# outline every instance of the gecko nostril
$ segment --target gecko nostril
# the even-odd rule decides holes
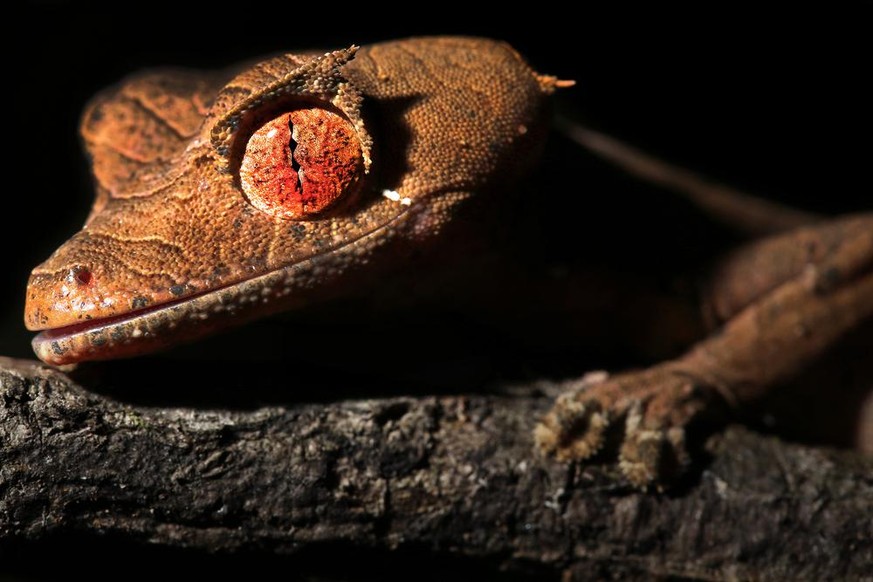
[[[87,286],[92,282],[93,278],[92,272],[88,269],[84,267],[78,266],[71,269],[70,274],[70,278],[76,283],[81,286]]]

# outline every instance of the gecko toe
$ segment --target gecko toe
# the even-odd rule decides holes
[[[681,426],[663,426],[658,417],[654,419],[654,424],[647,422],[642,402],[637,400],[628,412],[625,427],[625,435],[619,454],[618,464],[621,471],[630,482],[637,487],[644,488],[653,484],[660,488],[665,484],[670,482],[682,472],[689,463],[689,458],[685,445],[685,429]]]
[[[596,454],[602,447],[605,433],[610,424],[610,415],[598,401],[584,399],[585,389],[606,377],[601,373],[593,373],[583,378],[580,386],[559,396],[552,410],[535,429],[534,434],[535,441],[542,452],[553,456],[561,461],[582,460],[587,459]]]
[[[535,430],[535,439],[541,450],[561,461],[589,459],[601,450],[608,433],[613,434],[612,428],[624,428],[617,451],[617,463],[621,471],[630,482],[639,487],[655,486],[662,488],[683,474],[691,460],[686,445],[686,426],[703,413],[713,410],[717,397],[717,391],[691,378],[684,372],[668,366],[659,367],[608,377],[602,373],[597,376],[588,375],[572,389],[558,397],[552,410]]]

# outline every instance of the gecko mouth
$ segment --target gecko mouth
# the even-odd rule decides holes
[[[150,306],[133,310],[119,315],[97,318],[60,327],[43,330],[35,336],[34,341],[50,341],[78,334],[94,332],[104,327],[136,319],[164,309],[170,309],[178,305],[211,292],[206,291],[190,295],[186,297],[157,304]],[[228,287],[224,287],[217,290],[220,291]]]
[[[228,328],[330,296],[330,291],[356,269],[342,269],[328,280],[313,281],[312,271],[326,256],[347,252],[352,248],[363,244],[409,214],[409,206],[387,222],[340,246],[309,257],[292,265],[214,289],[117,315],[40,331],[32,340],[32,347],[39,358],[48,364],[63,365],[92,360],[106,360],[133,356],[158,350],[205,336],[224,328]]]
[[[102,360],[126,357],[156,350],[206,335],[216,330],[244,322],[270,311],[252,309],[264,303],[249,299],[247,288],[257,287],[263,278],[280,278],[283,269],[265,275],[176,300],[151,306],[119,315],[96,319],[39,332],[32,340],[32,347],[39,358],[49,364],[60,365],[92,360]]]

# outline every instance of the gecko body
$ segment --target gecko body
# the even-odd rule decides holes
[[[64,364],[145,354],[280,311],[303,307],[326,297],[345,294],[410,264],[410,250],[446,242],[471,206],[489,209],[534,166],[546,132],[548,95],[569,83],[536,72],[507,44],[484,39],[441,37],[409,39],[323,53],[285,54],[233,72],[164,71],[137,75],[97,97],[84,113],[81,130],[92,164],[98,197],[84,227],[32,273],[27,289],[26,326],[40,332],[32,342],[37,355],[48,364]],[[686,425],[726,404],[738,408],[785,382],[873,314],[873,216],[868,212],[813,224],[819,218],[793,212],[780,223],[790,230],[742,247],[712,268],[704,299],[713,332],[677,357],[644,370],[587,375],[561,396],[534,432],[539,449],[562,460],[586,459],[600,451],[609,430],[624,430],[618,461],[623,473],[636,485],[663,481],[668,470],[686,464]],[[631,171],[682,190],[698,191],[707,185],[689,173],[664,172],[664,166],[587,131],[573,138],[609,157],[622,157]],[[774,207],[742,199],[741,217],[766,218],[756,226],[773,224]],[[738,197],[723,190],[700,205],[719,211],[736,210]]]

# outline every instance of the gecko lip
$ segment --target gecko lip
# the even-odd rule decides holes
[[[301,287],[294,292],[288,278],[295,276],[295,271],[307,266],[312,267],[324,256],[342,251],[368,238],[375,236],[409,214],[416,206],[412,204],[384,223],[337,247],[311,256],[296,263],[247,279],[209,290],[113,316],[98,318],[65,326],[43,330],[32,339],[32,347],[39,358],[49,364],[59,365],[91,360],[103,360],[134,356],[198,338],[220,329],[229,327],[285,309],[302,295],[312,296],[311,291]]]
[[[168,346],[189,339],[193,339],[219,327],[228,327],[234,323],[228,316],[233,316],[244,309],[229,309],[224,318],[216,318],[211,325],[202,325],[200,330],[195,323],[199,320],[202,324],[207,317],[199,314],[207,313],[210,306],[221,305],[221,296],[264,277],[258,277],[197,294],[118,315],[90,320],[61,327],[44,330],[33,338],[32,347],[39,358],[48,363],[58,365],[90,360],[104,360],[130,356]]]
[[[34,341],[49,341],[76,334],[92,332],[104,327],[138,318],[163,309],[168,309],[211,292],[220,291],[239,283],[237,282],[215,290],[201,292],[177,299],[130,311],[117,315],[93,319],[64,326],[42,330],[35,336]]]

